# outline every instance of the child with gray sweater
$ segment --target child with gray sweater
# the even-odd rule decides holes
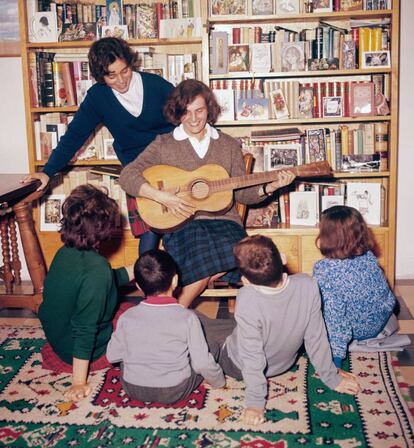
[[[237,297],[235,313],[236,326],[225,342],[220,354],[219,362],[225,374],[244,381],[246,386],[246,408],[243,419],[248,424],[263,423],[267,392],[267,378],[278,375],[286,371],[295,363],[300,348],[304,342],[307,354],[323,382],[329,387],[340,393],[356,394],[360,388],[355,376],[337,369],[332,361],[332,357],[321,309],[321,301],[317,282],[306,274],[287,275],[283,270],[282,257],[271,239],[260,235],[256,235],[242,239],[234,248],[236,263],[242,275],[243,285]]]
[[[122,373],[121,379],[123,387],[129,397],[137,400],[167,404],[175,403],[189,396],[205,378],[214,387],[223,387],[225,383],[223,372],[210,353],[198,318],[194,312],[180,305],[172,295],[178,281],[175,263],[169,254],[160,250],[151,250],[141,255],[134,267],[135,280],[147,298],[138,305],[129,309],[122,314],[107,347],[107,359],[112,363],[120,362]]]

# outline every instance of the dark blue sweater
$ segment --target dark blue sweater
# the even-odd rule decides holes
[[[116,98],[111,88],[104,84],[96,84],[91,87],[64,135],[57,146],[52,152],[50,157],[43,171],[50,177],[64,168],[98,125],[102,123],[108,128],[114,139],[113,147],[123,167],[132,161],[154,140],[157,135],[169,132],[173,129],[172,125],[166,121],[163,115],[163,107],[169,94],[173,88],[172,84],[155,74],[141,72],[144,94],[142,112],[137,118],[131,115]]]

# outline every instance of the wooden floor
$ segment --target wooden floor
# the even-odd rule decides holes
[[[409,335],[412,342],[404,351],[398,353],[398,358],[402,374],[405,380],[410,386],[410,392],[411,398],[414,402],[414,280],[408,281],[399,281],[395,289],[395,293],[400,306],[398,317],[400,325],[400,333]],[[14,324],[37,325],[39,321],[36,316],[30,310],[16,309],[2,309],[0,312],[0,324]],[[200,310],[211,317],[218,316],[216,317],[225,318],[229,316],[226,300],[222,300],[219,305],[213,302],[205,302]]]

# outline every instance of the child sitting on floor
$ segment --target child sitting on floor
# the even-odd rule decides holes
[[[112,323],[118,303],[117,287],[132,281],[133,272],[132,267],[113,270],[107,260],[97,252],[101,242],[109,238],[114,227],[118,209],[117,203],[105,193],[91,185],[81,185],[73,190],[63,203],[60,234],[64,245],[55,255],[45,281],[43,296],[43,302],[40,307],[39,316],[47,341],[42,350],[43,367],[58,372],[72,372],[72,385],[64,395],[68,400],[77,401],[89,395],[91,391],[87,381],[89,371],[111,367],[105,356],[106,348],[112,332]]]
[[[375,245],[373,238],[360,212],[352,207],[344,206],[334,206],[324,211],[321,216],[319,235],[317,239],[317,244],[321,252],[326,258],[317,262],[314,267],[313,274],[319,285],[323,304],[323,312],[335,365],[341,367],[342,362],[346,355],[348,345],[352,339],[359,340],[374,338],[381,332],[392,315],[396,300],[388,285],[384,274],[373,252]]]
[[[169,254],[160,250],[151,250],[141,255],[134,267],[135,279],[140,289],[144,292],[146,299],[138,305],[126,311],[121,317],[108,345],[107,356],[111,362],[121,362],[122,375],[121,379],[124,389],[130,398],[146,402],[154,402],[172,404],[189,396],[200,384],[204,378],[214,387],[223,387],[225,383],[223,372],[210,353],[199,321],[194,312],[180,305],[172,295],[178,281],[175,263]]]
[[[263,422],[267,391],[267,377],[278,375],[288,370],[295,363],[299,350],[303,343],[311,361],[322,380],[327,386],[341,393],[356,394],[359,390],[359,385],[354,375],[336,369],[333,363],[321,310],[320,296],[316,281],[305,274],[286,275],[283,271],[283,264],[281,255],[271,239],[260,235],[245,238],[235,246],[234,253],[237,265],[242,275],[243,286],[237,297],[235,313],[236,327],[224,344],[219,360],[225,374],[244,381],[246,386],[246,408],[243,419],[248,424],[258,424]]]

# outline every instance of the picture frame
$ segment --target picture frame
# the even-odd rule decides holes
[[[104,160],[116,160],[117,156],[113,147],[113,145],[114,139],[103,139],[103,156]]]
[[[354,83],[350,83],[350,117],[367,116],[374,116],[375,114],[374,87],[374,82],[362,82],[358,83],[352,82]]]
[[[363,0],[340,0],[340,10],[343,11],[351,11],[362,10],[363,8]]]
[[[95,22],[80,22],[76,24],[71,24],[67,23],[63,24],[62,31],[59,37],[59,42],[84,41],[92,41],[96,40],[97,32],[97,27]]]
[[[314,112],[314,94],[313,87],[301,85],[299,88],[298,109],[300,117],[307,118],[313,118]]]
[[[233,0],[229,2],[228,0],[210,0],[210,9],[209,11],[210,17],[235,16],[247,16],[248,12],[248,0]]]
[[[20,41],[19,28],[18,5],[18,0],[2,0],[2,13],[0,16],[0,57],[16,57],[20,56]]]
[[[123,4],[122,0],[106,0],[106,24],[109,26],[119,26],[123,25]]]
[[[301,144],[265,144],[263,149],[264,157],[264,171],[271,171],[280,169],[289,168],[301,164]]]
[[[313,0],[313,11],[314,13],[319,12],[332,12],[333,10],[333,0]]]
[[[325,133],[325,129],[321,128],[322,129],[307,129],[306,133],[307,137],[307,147],[308,155],[307,159],[310,163],[320,161],[326,160],[326,150]]]
[[[200,17],[188,17],[190,18],[172,19],[164,19],[160,20],[159,29],[159,38],[182,38],[201,37],[201,32],[202,26]]]
[[[65,195],[61,194],[52,194],[43,198],[42,197],[40,208],[40,231],[58,231],[60,228],[60,221],[62,217],[62,206],[65,199]]]
[[[249,70],[249,45],[228,45],[228,72],[240,72]]]
[[[347,182],[346,195],[346,205],[354,208],[358,210],[369,225],[381,225],[381,190],[382,184],[378,182]]]
[[[327,97],[323,97],[323,118],[334,117],[342,117],[343,115],[343,110],[342,97],[340,96],[331,96]]]
[[[281,48],[281,62],[282,72],[302,71],[305,70],[304,42],[297,41],[299,42],[283,42]]]
[[[273,13],[273,0],[251,0],[252,4],[252,15],[272,15]]]
[[[273,115],[278,119],[282,119],[289,118],[289,111],[282,89],[276,89],[270,92],[271,103]]]
[[[299,0],[275,0],[275,13],[278,15],[300,14],[300,4]]]
[[[267,120],[269,115],[268,112],[269,102],[267,98],[239,98],[237,104],[236,115],[236,119],[240,121],[243,120]]]
[[[128,39],[128,29],[127,25],[115,25],[111,26],[109,25],[107,26],[102,26],[102,37],[111,37],[120,38],[126,40]]]
[[[343,69],[356,69],[356,42],[353,40],[344,40],[342,48],[343,54]]]
[[[219,105],[221,110],[220,114],[218,118],[219,121],[232,121],[235,119],[234,108],[234,94],[233,90],[229,89],[212,89],[213,92]]]
[[[317,223],[317,191],[304,191],[300,192],[289,192],[290,212],[290,224],[292,225],[315,226]]]
[[[367,51],[363,52],[362,63],[362,68],[370,68],[381,67],[390,68],[391,66],[390,55],[390,51],[386,50],[387,51]]]
[[[228,37],[229,37],[227,32],[221,31],[223,32],[211,32],[211,58],[210,65],[212,74],[226,74],[228,71]]]
[[[29,21],[28,27],[28,31],[29,41],[35,43],[44,43],[57,42],[58,40],[57,21],[55,12],[48,11],[46,12],[34,12]]]

